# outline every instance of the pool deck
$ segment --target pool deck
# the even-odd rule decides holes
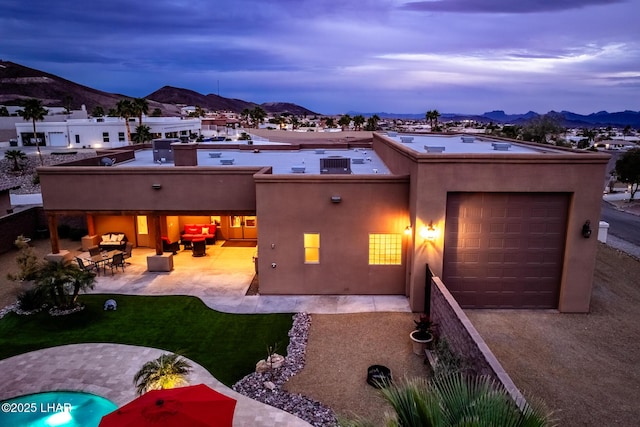
[[[99,344],[79,344],[60,346],[32,352],[0,360],[0,369],[3,385],[0,391],[0,400],[28,394],[58,390],[63,391],[82,391],[105,397],[120,407],[137,397],[133,380],[135,374],[143,364],[158,357],[167,351],[158,349],[126,345],[98,343]],[[219,392],[237,400],[233,426],[307,427],[311,425],[297,417],[279,409],[266,405],[235,392],[214,378],[206,369],[190,360],[193,370],[189,378],[189,384],[204,384]]]

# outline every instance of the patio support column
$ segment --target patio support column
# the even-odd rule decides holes
[[[155,242],[154,240],[155,245],[156,255],[162,255],[163,253],[162,238],[161,240],[162,235],[160,217],[157,215],[152,215],[148,217],[151,221],[151,228],[153,229],[155,237]]]
[[[161,223],[159,215],[148,215],[148,224],[154,235],[154,239],[156,254],[154,255],[147,256],[147,269],[151,272],[168,272],[173,270],[173,254],[169,253],[167,254],[163,254]]]
[[[51,253],[45,255],[45,259],[52,262],[57,262],[62,263],[70,261],[72,257],[71,253],[67,250],[60,250],[58,230],[57,227],[58,226],[57,215],[54,213],[47,213],[48,227],[49,227],[51,248],[52,249]]]
[[[51,250],[52,254],[56,254],[60,253],[59,242],[59,237],[57,227],[58,223],[57,222],[57,218],[56,214],[52,213],[47,213],[48,226],[50,234]]]
[[[95,232],[95,228],[94,215],[92,214],[88,214],[86,215],[87,227],[88,232],[87,234],[91,236],[96,234]]]

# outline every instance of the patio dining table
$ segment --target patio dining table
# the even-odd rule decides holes
[[[113,250],[109,251],[104,251],[97,255],[86,257],[84,259],[89,262],[96,265],[96,269],[99,270],[102,265],[103,271],[106,271],[106,264],[111,261],[115,255],[119,254],[123,254],[125,252],[118,250]]]

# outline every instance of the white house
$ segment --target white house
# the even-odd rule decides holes
[[[58,122],[36,122],[36,128],[37,136],[42,146],[78,148],[111,148],[129,145],[124,119],[113,117],[101,117],[85,119],[70,119]],[[200,134],[201,128],[201,122],[199,118],[183,119],[176,117],[143,117],[143,124],[149,126],[152,138],[174,138],[187,137],[191,134]],[[29,122],[15,123],[19,146],[35,145],[33,133],[33,124]],[[134,133],[138,123],[136,118],[129,118],[130,131]]]

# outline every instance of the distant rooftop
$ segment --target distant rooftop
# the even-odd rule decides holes
[[[554,152],[552,148],[541,145],[538,147],[510,142],[473,135],[427,135],[405,134],[397,134],[393,132],[388,132],[388,137],[404,146],[420,153],[465,154],[487,154],[498,155],[518,153],[538,154],[545,152]]]

